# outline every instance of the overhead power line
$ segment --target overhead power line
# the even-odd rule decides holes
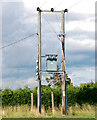
[[[55,29],[50,23],[47,19],[45,15],[42,13],[43,16],[46,21],[51,27],[53,30],[56,35],[57,33]]]
[[[55,11],[56,20],[57,20],[60,32],[61,34],[61,28],[59,19],[56,12]]]
[[[33,34],[32,34],[26,37],[16,41],[6,45],[1,47],[0,50],[13,45],[20,42],[25,40],[30,37],[31,37],[36,34],[37,35],[39,34],[35,33]]]
[[[63,2],[63,0],[59,1],[58,4],[53,8],[55,9],[60,6]]]
[[[68,8],[68,10],[69,10],[84,0],[80,0],[78,1]]]
[[[76,2],[67,9],[69,10],[84,0],[80,0]],[[64,0],[63,0],[61,1],[54,7],[55,9],[61,5],[61,3],[62,5]]]
[[[46,0],[40,7],[40,8],[44,6],[48,1],[49,0]]]

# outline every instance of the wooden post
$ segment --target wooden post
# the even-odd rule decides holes
[[[53,92],[51,92],[52,104],[52,111],[54,114],[54,97]]]
[[[31,111],[33,111],[34,100],[33,93],[31,93]]]
[[[67,97],[66,94],[67,96],[66,91],[66,86],[67,88],[66,83],[66,71],[65,58],[65,40],[64,40],[61,47],[62,55],[62,68],[63,72],[62,83],[62,114],[67,115]],[[64,10],[66,11],[62,10],[62,30],[63,40],[65,35],[64,22],[64,12],[67,12],[67,9]]]
[[[41,113],[41,11],[39,7],[37,8],[38,14],[38,112]]]
[[[62,84],[62,114],[65,114],[65,73],[63,71]],[[64,45],[65,40],[62,44],[62,48],[61,46],[62,52],[62,70],[65,71],[65,65],[64,67],[65,58],[65,54],[64,47],[65,43]],[[62,35],[64,35],[64,11],[62,11]]]

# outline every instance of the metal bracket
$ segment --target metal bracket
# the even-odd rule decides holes
[[[65,71],[60,70],[62,71],[51,71],[41,70],[41,72],[52,74],[53,73],[63,73]]]

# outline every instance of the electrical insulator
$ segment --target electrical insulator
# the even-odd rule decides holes
[[[64,12],[68,12],[68,9],[65,9]]]
[[[47,55],[46,57],[48,60],[49,56],[49,55]]]
[[[36,60],[36,64],[38,65],[38,60]]]
[[[41,11],[39,7],[37,7],[37,11]]]
[[[54,8],[51,8],[51,11],[54,12]]]
[[[51,55],[51,58],[53,58],[53,55]]]
[[[38,73],[36,73],[36,76],[38,76]]]
[[[57,59],[57,55],[55,55],[56,60]]]
[[[38,66],[36,66],[36,71],[38,71]]]

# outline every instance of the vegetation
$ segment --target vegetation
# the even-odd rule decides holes
[[[22,89],[10,90],[12,89],[7,88],[3,90],[1,90],[2,92],[0,96],[2,95],[2,110],[3,117],[12,118],[12,117],[16,118],[18,115],[18,117],[27,118],[31,118],[35,117],[42,118],[52,117],[54,118],[58,117],[65,118],[94,118],[95,116],[95,106],[97,103],[97,83],[95,84],[91,82],[92,83],[83,84],[78,87],[75,87],[71,84],[67,86],[67,101],[68,107],[67,105],[68,112],[68,116],[63,116],[61,113],[62,96],[61,95],[62,91],[60,86],[57,86],[53,88],[49,86],[41,86],[41,90],[42,92],[41,96],[42,106],[42,114],[40,115],[37,111],[37,87],[32,90],[27,87],[26,87]],[[51,94],[52,90],[54,94],[54,102],[55,108],[54,113],[52,113],[51,106]],[[34,93],[34,107],[33,111],[31,111],[31,93]],[[13,111],[13,115],[12,113]]]
[[[67,86],[67,102],[68,106],[74,106],[76,103],[80,105],[81,107],[81,105],[87,103],[85,104],[96,105],[97,103],[97,85],[96,85],[93,83],[90,83],[86,84],[80,85],[80,87],[74,87],[72,84]],[[37,108],[37,86],[35,89],[31,90],[27,87],[26,87],[22,89],[20,88],[21,89],[12,90],[8,88],[4,89],[2,92],[2,105],[5,106],[13,106],[24,105],[28,104],[26,105],[31,105],[31,93],[34,93],[34,104]],[[62,98],[61,93],[62,93],[61,91],[61,87],[52,88],[48,86],[42,86],[41,89],[42,92],[41,93],[42,104],[45,108],[46,111],[50,106],[51,108],[51,93],[53,90],[54,94],[54,101],[55,107],[59,107],[59,105],[61,105]]]
[[[62,75],[59,71],[59,73],[52,73],[53,76],[47,77],[46,76],[46,80],[47,82],[49,87],[61,87],[62,85]],[[67,85],[71,85],[72,83],[71,84],[71,79],[69,78],[67,74],[66,75]],[[57,71],[61,70],[60,69],[58,65],[57,67]]]
[[[12,107],[14,106],[7,106],[3,107],[2,112],[2,117],[5,118],[95,118],[95,106],[86,104],[84,104],[80,107],[77,103],[75,106],[68,107],[68,115],[66,116],[62,115],[61,112],[61,104],[59,108],[55,107],[54,113],[53,114],[51,108],[49,108],[46,112],[43,106],[42,107],[42,114],[39,114],[37,109],[34,105],[34,108],[31,112],[31,107],[27,105],[16,106]]]

